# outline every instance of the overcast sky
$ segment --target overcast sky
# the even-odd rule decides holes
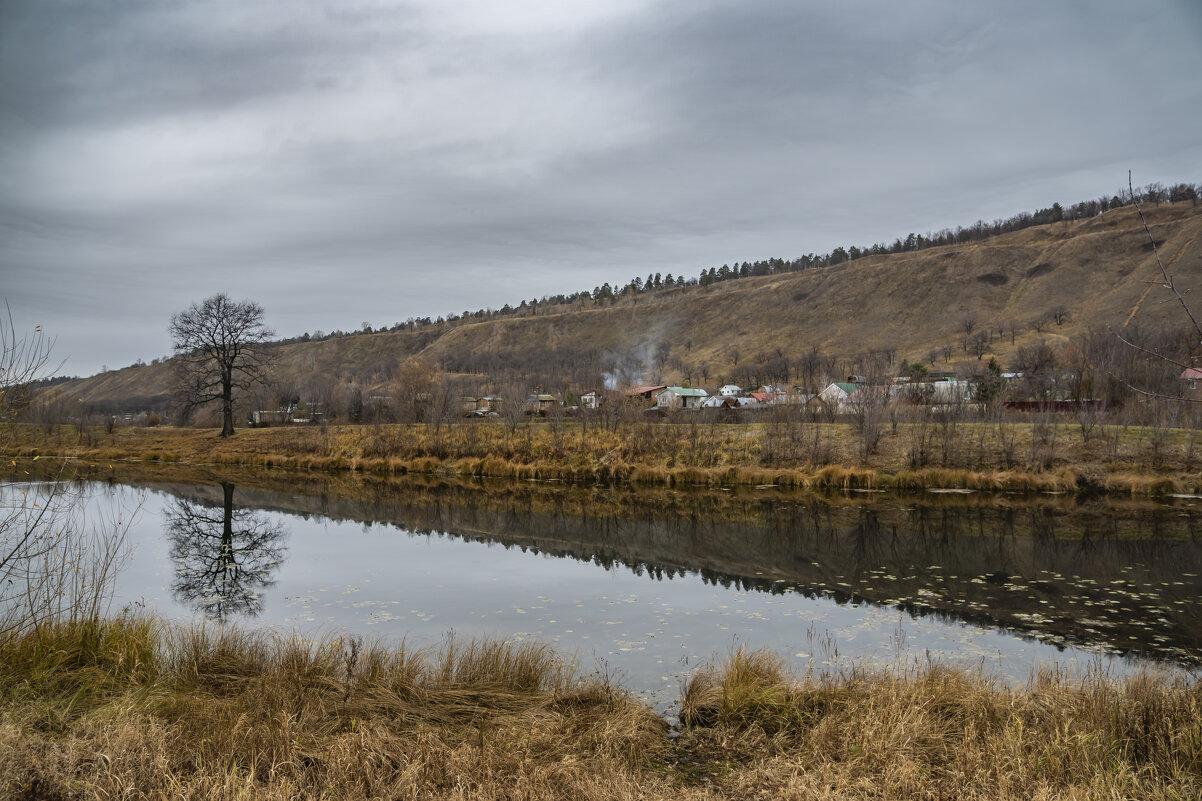
[[[962,1],[544,0],[342,0],[116,1],[0,0],[0,289],[20,330],[38,325],[55,338],[64,373],[83,375],[170,353],[169,315],[217,292],[258,301],[281,337],[472,310],[663,272],[688,275],[728,262],[819,253],[1115,193],[1133,169],[1136,183],[1202,182],[1202,3],[1197,0]]]

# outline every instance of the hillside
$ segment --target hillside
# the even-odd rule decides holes
[[[377,391],[407,357],[419,354],[450,373],[471,375],[481,391],[502,389],[518,375],[554,390],[594,388],[606,372],[626,380],[688,381],[707,386],[753,374],[774,358],[794,363],[813,349],[834,358],[826,364],[833,374],[852,367],[856,356],[878,351],[900,360],[938,361],[938,369],[977,365],[977,356],[964,351],[965,319],[975,321],[974,332],[993,331],[985,356],[995,355],[1004,366],[1019,347],[1044,340],[1055,347],[1094,328],[1122,325],[1139,303],[1136,323],[1145,328],[1179,327],[1184,321],[1180,309],[1164,302],[1167,292],[1155,286],[1141,304],[1140,298],[1160,273],[1136,211],[1128,206],[1089,219],[1038,226],[971,244],[937,247],[911,253],[869,256],[837,266],[669,290],[598,304],[544,307],[514,317],[430,325],[414,331],[389,331],[279,346],[281,384],[305,392],[315,383],[354,383],[368,393]],[[1144,209],[1165,265],[1183,290],[1202,285],[1202,209],[1185,202]],[[169,363],[119,370],[60,385],[64,396],[103,406],[149,406],[164,403],[170,389]],[[1045,321],[1057,306],[1068,311],[1061,325]],[[271,314],[271,297],[257,298]]]

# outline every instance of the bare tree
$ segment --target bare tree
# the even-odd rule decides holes
[[[976,317],[971,313],[965,313],[961,318],[959,323],[964,333],[963,340],[963,348],[966,353],[968,350],[969,338],[976,327],[977,323]]]
[[[978,361],[982,360],[984,353],[989,352],[990,342],[990,338],[988,332],[980,331],[969,340],[969,346],[973,354],[977,357]]]
[[[233,415],[233,392],[266,381],[268,355],[264,347],[275,333],[263,323],[263,308],[251,301],[235,302],[224,294],[217,294],[173,316],[169,325],[178,369],[180,399],[184,408],[190,410],[213,401],[220,401],[222,416],[222,438],[234,434]]]
[[[884,425],[886,414],[886,407],[890,400],[887,386],[878,385],[866,385],[858,388],[849,398],[848,406],[851,412],[851,423],[860,440],[860,457],[865,463],[876,450],[884,434]]]
[[[1004,331],[1008,331],[1011,346],[1015,344],[1018,327],[1018,322],[1011,317],[1004,325]]]

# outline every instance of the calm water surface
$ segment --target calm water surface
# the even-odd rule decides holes
[[[418,645],[439,644],[448,634],[548,641],[577,660],[582,672],[601,671],[667,710],[687,672],[742,645],[777,650],[801,670],[854,660],[932,659],[982,665],[994,673],[1022,681],[1035,665],[1101,666],[1120,674],[1150,661],[1191,667],[1202,659],[1202,505],[1193,499],[1141,504],[1056,498],[801,496],[769,491],[695,494],[514,485],[488,486],[363,484],[347,499],[320,487],[256,488],[227,481],[210,484],[88,484],[94,503],[141,504],[128,564],[119,577],[113,608],[145,606],[174,619],[204,618],[318,634],[350,632]]]

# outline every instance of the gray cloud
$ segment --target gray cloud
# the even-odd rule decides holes
[[[0,5],[0,276],[18,323],[54,330],[69,373],[166,354],[169,314],[217,290],[259,300],[282,335],[487,307],[662,271],[689,274],[721,262],[826,251],[1113,192],[1132,168],[1139,182],[1201,180],[1202,10],[1195,2],[1026,2],[987,6],[942,0],[813,4],[778,1],[512,3],[360,0],[339,3],[258,1],[58,3],[8,1]]]

